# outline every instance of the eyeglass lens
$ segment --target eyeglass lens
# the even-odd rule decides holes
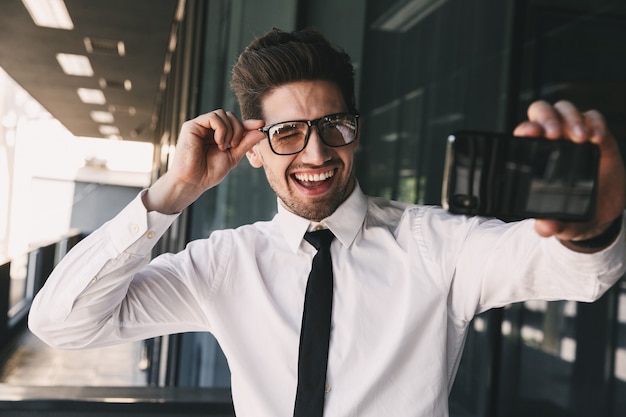
[[[279,154],[290,154],[297,153],[304,149],[310,132],[310,126],[308,122],[304,121],[291,121],[277,124],[271,127],[268,132],[272,149]],[[356,136],[357,125],[355,116],[350,114],[335,115],[327,116],[311,123],[316,124],[322,141],[327,145],[333,147],[337,147],[346,145],[354,141]]]

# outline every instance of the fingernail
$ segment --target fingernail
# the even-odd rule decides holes
[[[545,130],[547,135],[550,136],[555,136],[559,134],[560,132],[560,127],[558,123],[551,121],[546,123]]]
[[[593,131],[593,136],[597,138],[602,138],[604,136],[604,132],[603,130],[599,128],[595,128]]]
[[[580,125],[576,125],[574,128],[574,134],[577,138],[581,139],[585,139],[588,133],[587,129],[584,126]]]

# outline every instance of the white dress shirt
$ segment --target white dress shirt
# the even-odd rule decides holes
[[[358,187],[333,215],[322,222],[337,236],[331,247],[335,280],[325,416],[342,417],[354,416],[435,417],[448,416],[447,398],[457,369],[469,322],[476,313],[526,299],[593,301],[623,275],[625,246],[622,234],[611,247],[591,255],[570,251],[553,238],[541,238],[533,231],[533,221],[505,224],[495,220],[451,215],[438,207],[414,206],[365,196]],[[30,329],[47,343],[64,348],[92,347],[186,331],[208,331],[214,334],[227,357],[232,377],[232,393],[238,417],[276,417],[292,415],[297,381],[298,344],[306,282],[315,249],[302,239],[310,223],[281,207],[273,220],[212,233],[209,238],[192,242],[179,254],[163,254],[150,262],[151,248],[176,217],[146,211],[139,196],[112,220],[83,240],[63,259],[35,299],[30,316]]]

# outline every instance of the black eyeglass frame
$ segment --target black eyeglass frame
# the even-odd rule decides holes
[[[359,120],[360,114],[356,112],[353,113],[349,112],[341,112],[327,115],[321,117],[313,120],[292,120],[275,123],[258,129],[266,135],[270,148],[274,154],[285,156],[298,154],[306,148],[310,135],[312,126],[316,126],[321,141],[327,146],[335,148],[342,147],[352,144],[358,136],[359,132]],[[291,123],[307,123],[307,130],[302,148],[296,152],[284,153],[278,153],[273,147],[269,132],[271,128],[282,124]],[[354,117],[356,126],[355,133],[355,139],[347,143],[339,145],[333,145],[326,142],[320,129],[319,123],[324,120],[339,116],[349,116]]]

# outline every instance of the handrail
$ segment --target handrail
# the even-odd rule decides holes
[[[41,288],[57,263],[84,235],[77,231],[72,231],[58,240],[44,243],[32,249],[27,253],[26,272],[23,295],[21,299],[11,301],[11,259],[0,264],[0,353],[4,352],[11,344],[14,338],[25,325],[32,300],[35,295]]]
[[[10,265],[11,267],[10,261],[7,261],[0,265],[0,349],[3,349],[3,345],[8,337],[9,330],[8,325],[8,313],[10,305]]]
[[[231,395],[230,388],[173,387],[78,387],[56,386],[19,386],[0,383],[0,415],[9,417],[14,416],[42,416],[102,415],[137,416],[194,416],[231,417],[235,415]],[[0,264],[0,359],[10,348],[25,325],[28,312],[34,296],[41,288],[57,263],[84,235],[75,232],[55,242],[48,242],[29,251],[27,258],[27,268],[24,297],[11,305],[10,296],[11,290],[10,261]]]
[[[14,412],[16,416],[41,415],[43,409],[46,416],[60,415],[84,415],[79,412],[91,415],[100,415],[105,412],[109,415],[115,414],[120,417],[138,415],[165,416],[187,416],[199,415],[213,417],[231,417],[235,415],[231,395],[229,388],[168,387],[27,387],[0,384],[0,415],[5,416],[9,412]]]

